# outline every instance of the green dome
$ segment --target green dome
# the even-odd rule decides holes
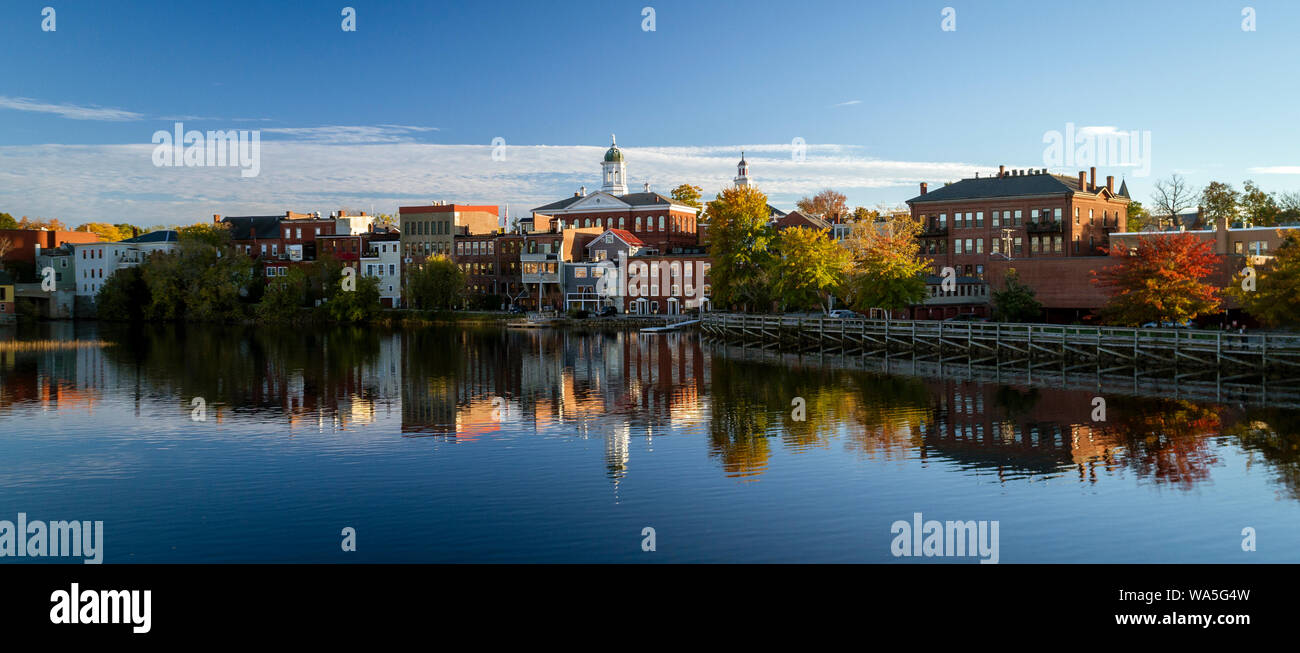
[[[613,146],[605,153],[604,160],[606,162],[619,162],[623,161],[623,155],[620,149],[615,146]]]

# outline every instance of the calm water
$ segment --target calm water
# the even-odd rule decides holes
[[[806,360],[753,361],[691,335],[596,334],[463,329],[275,331],[189,327],[115,331],[86,324],[54,324],[18,334],[18,338],[103,338],[113,346],[0,355],[0,518],[104,520],[106,562],[311,561],[809,561],[916,562],[890,555],[891,524],[922,512],[926,519],[999,521],[1001,562],[1300,561],[1300,412],[1238,403],[1226,405],[1108,394],[1106,421],[1091,420],[1093,392],[884,375]],[[339,550],[343,527],[357,530],[357,552]],[[1243,553],[1241,530],[1256,528],[1259,551]],[[656,552],[641,551],[644,527],[655,528]],[[792,419],[794,398],[803,398],[807,420]],[[195,397],[205,401],[206,421],[194,421]]]

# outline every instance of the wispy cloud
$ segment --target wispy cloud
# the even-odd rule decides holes
[[[1300,165],[1285,165],[1283,166],[1265,166],[1248,168],[1248,172],[1260,174],[1272,174],[1291,175],[1300,174]]]
[[[281,135],[303,142],[330,144],[395,143],[410,142],[414,133],[438,131],[437,127],[426,127],[403,125],[382,124],[371,126],[331,126],[283,128],[265,128],[261,130],[264,134],[274,134]]]
[[[263,139],[260,176],[242,179],[237,168],[153,167],[153,144],[113,145],[37,145],[0,147],[0,209],[15,215],[42,215],[73,223],[99,221],[162,224],[190,223],[211,215],[277,213],[287,210],[328,212],[344,206],[389,211],[399,206],[439,199],[471,203],[509,204],[512,215],[526,215],[529,209],[570,195],[584,185],[591,191],[600,186],[600,164],[606,145],[508,145],[504,160],[494,160],[491,145],[448,145],[413,142],[345,144]],[[884,197],[910,196],[918,181],[940,182],[965,177],[989,166],[950,162],[888,160],[868,157],[859,146],[809,143],[804,161],[793,159],[790,144],[745,144],[699,147],[625,147],[630,190],[639,190],[646,181],[663,194],[682,182],[700,185],[708,198],[732,182],[742,148],[745,152],[752,178],[773,204],[786,209],[802,196],[830,187],[846,193],[852,203],[870,206]]]
[[[22,111],[51,114],[74,120],[111,121],[131,121],[144,119],[144,114],[118,109],[68,104],[56,104],[43,102],[29,98],[0,96],[0,108],[5,108]]]
[[[834,107],[840,107],[860,104],[863,102],[860,100],[855,100],[851,100],[839,103],[832,105]]]

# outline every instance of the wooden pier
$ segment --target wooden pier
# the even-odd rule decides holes
[[[1300,370],[1300,335],[1261,332],[1245,333],[1190,329],[1157,329],[1122,327],[984,322],[951,322],[920,320],[867,320],[705,313],[699,326],[705,335],[728,341],[755,343],[781,351],[859,353],[867,355],[886,355],[894,351],[932,355],[937,362],[961,360],[973,364],[1025,361],[1032,367],[1064,364],[1098,368],[1103,372],[1110,368],[1195,368],[1254,373],[1270,370]]]

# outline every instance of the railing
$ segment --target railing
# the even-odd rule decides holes
[[[702,316],[702,326],[707,333],[773,340],[794,338],[841,345],[847,340],[860,343],[870,339],[887,348],[892,344],[903,347],[937,346],[961,349],[985,348],[998,351],[1009,345],[1024,345],[1023,351],[1100,357],[1102,353],[1135,359],[1140,355],[1164,354],[1208,362],[1202,357],[1213,356],[1215,360],[1232,359],[1236,355],[1259,357],[1262,364],[1277,363],[1300,366],[1300,347],[1300,335],[1272,332],[1243,333],[1211,330],[988,322],[952,322],[925,320],[838,319],[826,317],[746,315],[723,313],[707,313]]]
[[[1062,230],[1062,222],[1053,220],[1045,222],[1030,222],[1026,228],[1028,233],[1060,233]]]

